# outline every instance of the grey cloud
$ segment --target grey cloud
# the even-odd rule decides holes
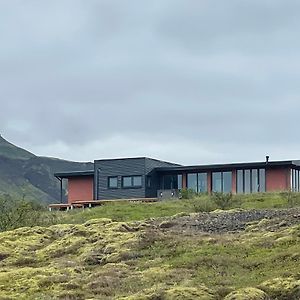
[[[144,2],[139,1],[103,0],[11,1],[0,2],[0,42],[0,126],[4,136],[38,154],[81,160],[114,156],[147,155],[187,163],[198,163],[262,159],[267,152],[277,159],[297,157],[298,140],[297,119],[300,106],[299,97],[299,41],[300,13],[298,1],[261,0],[249,1],[221,1],[171,0]]]

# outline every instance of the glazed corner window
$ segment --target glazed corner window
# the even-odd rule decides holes
[[[108,177],[108,188],[117,188],[118,186],[118,177]]]
[[[125,188],[130,188],[134,187],[134,188],[143,186],[142,185],[142,176],[123,176],[122,179],[122,187]]]

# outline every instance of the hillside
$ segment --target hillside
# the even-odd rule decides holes
[[[0,233],[0,299],[95,299],[162,300],[182,299],[189,300],[199,299],[206,300],[295,300],[300,298],[300,242],[300,208],[283,209],[214,211],[210,213],[187,213],[193,206],[193,201],[182,201],[147,204],[122,204],[103,207],[86,211],[75,211],[77,222],[81,217],[84,222],[76,224],[59,224],[46,227],[21,228],[11,231]],[[168,207],[181,210],[178,215],[158,218],[141,219],[151,211],[151,216],[169,214]],[[121,211],[125,212],[128,222],[116,221],[114,216],[121,216]],[[109,218],[89,218],[103,215],[103,211]],[[73,215],[64,213],[66,220]],[[139,221],[128,221],[131,219],[140,219]],[[260,194],[257,201],[261,201]]]
[[[34,200],[45,203],[54,203],[60,200],[60,189],[58,180],[53,175],[54,173],[59,171],[84,170],[93,169],[93,163],[81,163],[62,160],[54,158],[42,157],[37,156],[29,152],[10,143],[0,136],[0,194],[8,194],[16,198],[31,200]]]

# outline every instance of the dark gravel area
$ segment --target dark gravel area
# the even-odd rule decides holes
[[[238,232],[245,230],[249,223],[266,219],[269,221],[265,223],[266,230],[275,231],[279,228],[296,224],[300,224],[300,208],[292,208],[290,209],[280,209],[258,210],[230,211],[226,212],[202,213],[193,214],[189,216],[179,217],[167,220],[159,224],[159,227],[164,230],[170,230],[191,231],[213,233]]]

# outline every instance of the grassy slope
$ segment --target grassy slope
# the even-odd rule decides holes
[[[27,151],[12,144],[7,141],[0,135],[0,152],[1,156],[13,159],[20,159],[24,160],[29,159],[33,157],[35,157],[36,156],[28,151]]]
[[[71,223],[75,224],[82,223],[91,219],[100,218],[110,218],[116,221],[133,221],[174,215],[180,213],[192,213],[202,211],[211,211],[217,209],[217,207],[213,205],[209,196],[205,195],[194,199],[184,200],[176,200],[153,203],[123,203],[121,202],[94,208],[94,209],[85,211],[77,210],[67,213],[57,213],[61,218],[60,222],[65,223]],[[266,194],[244,195],[234,197],[231,208],[253,209],[276,208],[286,208],[290,206],[286,198],[282,194],[276,193],[264,193]],[[295,201],[300,204],[300,194],[295,194],[296,198]]]
[[[268,299],[266,293],[273,299],[300,299],[300,226],[281,227],[274,231],[265,220],[250,225],[245,232],[233,234],[214,234],[174,232],[162,229],[145,220],[150,217],[161,217],[178,213],[189,213],[199,208],[194,202],[205,201],[206,197],[198,199],[186,201],[174,201],[152,204],[125,204],[100,207],[96,209],[63,214],[61,221],[74,224],[61,224],[48,227],[23,228],[0,234],[0,299],[168,299],[223,299],[227,295],[226,299]],[[267,194],[243,197],[243,206],[287,207],[286,199],[278,195]],[[103,217],[109,217],[119,221],[113,222]],[[120,222],[120,220],[132,221],[127,223]],[[143,220],[135,223],[131,220]]]

